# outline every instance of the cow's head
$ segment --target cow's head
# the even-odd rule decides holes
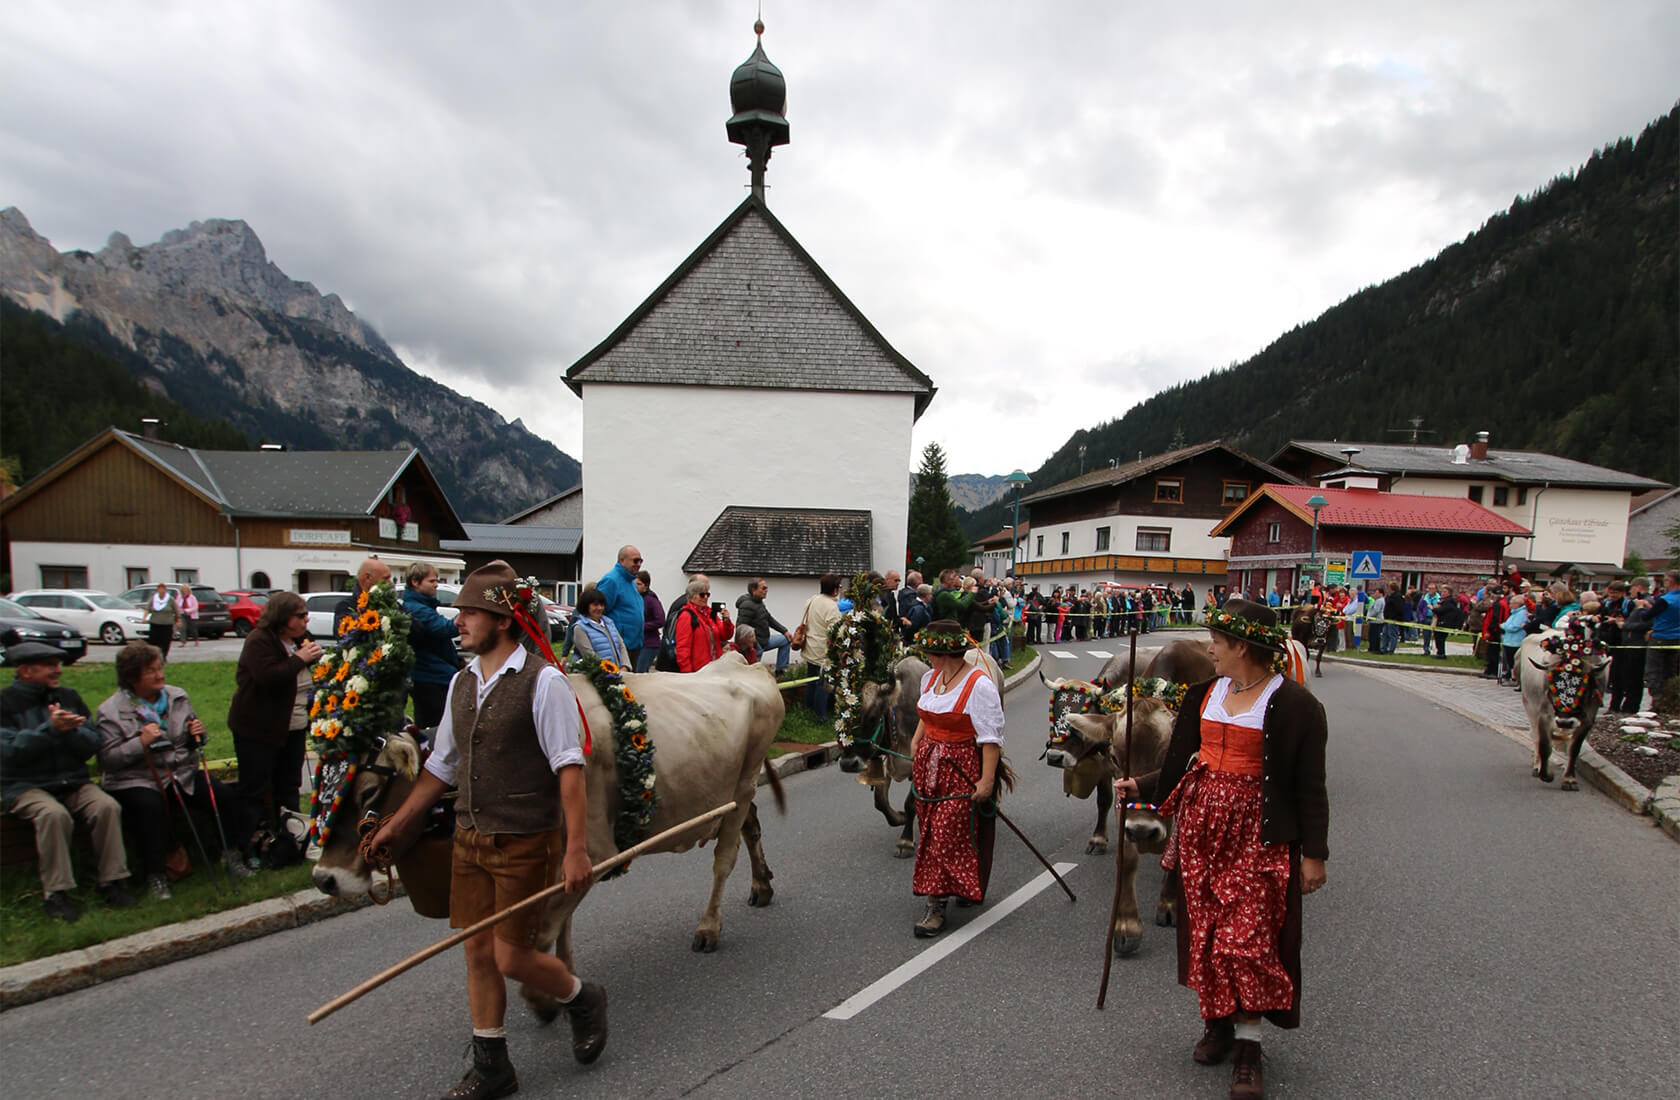
[[[1049,728],[1045,759],[1052,767],[1071,767],[1078,761],[1065,762],[1066,754],[1075,750],[1068,747],[1070,735],[1069,720],[1072,715],[1098,713],[1102,710],[1103,688],[1099,683],[1069,678],[1046,679],[1040,671],[1040,679],[1050,691],[1049,708]]]
[[[412,789],[420,764],[420,752],[418,744],[407,732],[387,737],[377,753],[362,755],[343,795],[311,877],[320,892],[335,896],[360,896],[370,893],[371,871],[360,855],[358,825],[368,813],[389,814],[400,806]]]
[[[1174,713],[1163,699],[1144,696],[1130,701],[1134,753],[1131,762],[1134,773],[1145,769],[1156,754],[1143,751],[1146,746],[1163,747],[1170,736]],[[1085,741],[1098,743],[1115,766],[1121,764],[1127,717],[1127,704],[1118,692],[1108,698],[1109,704],[1117,708],[1100,714],[1074,715],[1069,718],[1067,725]],[[1134,808],[1127,812],[1125,834],[1140,850],[1155,852],[1162,851],[1168,834],[1167,823],[1151,810]]]
[[[1600,621],[1595,615],[1576,614],[1567,621],[1563,628],[1544,637],[1539,658],[1530,656],[1530,663],[1545,674],[1546,701],[1554,708],[1558,728],[1571,729],[1584,725],[1590,728],[1596,721],[1607,685],[1610,656],[1600,637]]]
[[[838,762],[841,772],[853,774],[863,771],[869,761],[877,756],[881,745],[890,744],[893,738],[893,710],[898,684],[866,681],[859,691],[857,736],[842,747]]]

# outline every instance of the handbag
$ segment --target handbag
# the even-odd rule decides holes
[[[790,648],[795,651],[802,651],[806,644],[808,633],[808,627],[807,622],[809,609],[807,605],[802,621],[795,629],[790,637]]]

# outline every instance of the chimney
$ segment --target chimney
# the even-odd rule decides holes
[[[1478,431],[1470,448],[1470,458],[1479,461],[1488,459],[1488,447],[1490,436],[1489,431]]]
[[[160,420],[155,417],[144,417],[140,419],[142,437],[149,440],[159,440],[159,434]]]

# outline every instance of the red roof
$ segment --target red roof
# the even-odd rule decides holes
[[[1313,512],[1306,502],[1317,493],[1327,502],[1317,515],[1320,527],[1346,527],[1459,532],[1506,536],[1529,536],[1530,530],[1493,512],[1468,498],[1391,493],[1370,489],[1346,489],[1276,484],[1266,484],[1213,530],[1214,535],[1225,535],[1241,514],[1260,499],[1271,497],[1305,522],[1313,522]]]

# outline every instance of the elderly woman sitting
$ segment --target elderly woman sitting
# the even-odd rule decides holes
[[[627,666],[629,661],[627,648],[613,620],[605,615],[607,601],[604,593],[597,588],[589,587],[579,596],[578,614],[571,632],[572,647],[578,653],[612,661],[621,666]]]
[[[166,794],[187,806],[219,815],[224,836],[244,836],[237,799],[197,768],[198,749],[206,733],[184,689],[166,684],[163,656],[158,647],[138,641],[127,644],[114,659],[119,688],[98,707],[96,723],[102,739],[99,753],[103,788],[122,806],[124,820],[134,825],[150,891],[159,901],[170,897],[165,864],[170,848]],[[222,853],[231,874],[242,877],[250,874],[236,847]]]

